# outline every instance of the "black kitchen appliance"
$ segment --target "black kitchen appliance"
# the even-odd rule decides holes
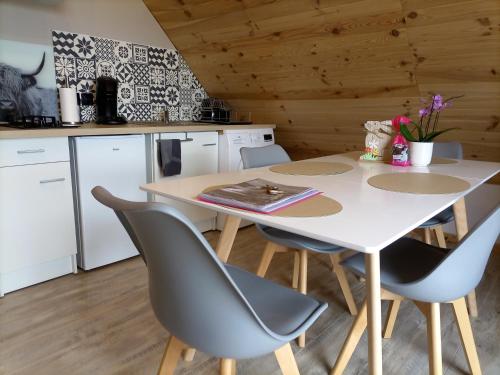
[[[99,124],[121,124],[128,123],[124,117],[117,114],[117,105],[118,83],[116,79],[109,77],[98,77],[96,84],[96,101],[97,111],[96,122]]]

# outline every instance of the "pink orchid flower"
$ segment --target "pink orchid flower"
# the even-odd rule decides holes
[[[400,115],[399,115],[392,119],[392,125],[394,129],[398,132],[400,131],[400,124],[407,124],[411,123],[412,120],[410,118]]]

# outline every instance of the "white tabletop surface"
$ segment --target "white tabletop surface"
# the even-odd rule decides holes
[[[355,166],[353,170],[339,175],[329,176],[296,176],[279,174],[269,171],[269,167],[258,168],[231,173],[207,175],[187,178],[165,179],[161,181],[141,186],[143,190],[237,216],[255,222],[265,224],[366,253],[372,253],[380,250],[417,227],[473,190],[500,171],[500,163],[463,160],[453,164],[439,164],[426,167],[396,167],[379,162],[357,161],[351,157],[339,154],[310,160],[343,162]],[[305,218],[279,217],[238,210],[197,200],[197,195],[209,186],[242,182],[255,178],[261,178],[278,183],[316,188],[342,204],[343,208],[341,212],[329,216]],[[371,176],[391,172],[405,173],[410,172],[438,173],[462,178],[470,183],[470,189],[461,193],[434,195],[400,193],[381,190],[370,186],[366,181]]]

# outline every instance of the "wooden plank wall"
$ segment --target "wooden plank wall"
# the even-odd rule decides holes
[[[432,92],[451,96],[465,94],[442,118],[441,127],[457,126],[461,129],[440,138],[444,140],[458,140],[464,144],[466,158],[500,162],[500,0],[144,0],[147,6],[196,74],[210,95],[226,99],[236,110],[251,111],[254,122],[273,122],[277,124],[277,139],[296,159],[363,148],[364,136],[362,122],[371,119],[389,119],[398,114],[416,115],[420,97]]]

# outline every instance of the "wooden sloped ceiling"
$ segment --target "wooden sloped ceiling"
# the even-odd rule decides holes
[[[363,121],[389,119],[398,113],[416,117],[420,97],[432,92],[451,96],[465,94],[442,118],[441,127],[456,126],[461,128],[440,138],[460,140],[464,145],[466,158],[500,161],[500,0],[214,0],[143,0],[210,94],[225,99],[237,110],[251,111],[254,122],[271,122],[277,124],[277,139],[296,159],[364,148]]]

